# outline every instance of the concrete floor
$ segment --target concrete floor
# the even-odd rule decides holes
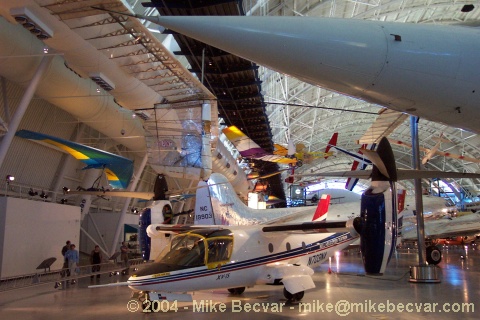
[[[204,306],[211,305],[217,307],[202,311],[197,309],[193,303],[177,303],[177,310],[146,315],[140,311],[130,312],[127,308],[138,308],[136,300],[131,301],[131,291],[126,287],[120,287],[89,289],[90,279],[82,279],[75,285],[65,290],[54,289],[52,285],[44,285],[28,289],[21,289],[0,294],[0,318],[17,320],[36,319],[54,320],[59,319],[127,319],[149,317],[175,319],[184,319],[191,316],[197,319],[210,319],[227,315],[229,320],[240,319],[250,316],[256,319],[285,319],[299,317],[303,319],[338,318],[342,315],[348,315],[349,319],[363,319],[367,317],[377,319],[405,319],[424,318],[433,316],[437,319],[450,319],[454,318],[477,319],[480,311],[480,250],[468,250],[468,258],[460,259],[462,252],[457,246],[442,250],[444,254],[439,271],[441,283],[435,284],[421,284],[409,282],[409,266],[416,264],[417,259],[414,251],[400,253],[391,261],[385,276],[379,278],[365,277],[360,258],[357,254],[333,258],[330,265],[332,273],[328,274],[329,263],[325,263],[314,275],[315,289],[307,291],[301,303],[287,304],[282,292],[283,286],[258,286],[248,289],[240,296],[232,296],[224,289],[195,292],[193,298],[198,308],[203,301]],[[99,282],[103,283],[126,280],[126,276],[109,277],[104,275]],[[226,309],[224,313],[220,311],[223,302]],[[247,312],[249,307],[256,309]],[[167,304],[161,306],[166,310]]]

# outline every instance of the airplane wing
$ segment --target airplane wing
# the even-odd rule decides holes
[[[68,192],[68,194],[75,195],[80,195],[78,194],[87,195],[106,196],[111,197],[134,198],[149,200],[152,200],[155,194],[152,192],[123,191],[96,190],[73,190]],[[232,181],[226,181],[228,182],[215,183],[202,186],[172,190],[170,190],[165,194],[169,196],[169,200],[181,198],[185,199],[186,198],[195,197],[195,194],[186,194],[186,192],[194,191],[198,189],[217,185],[226,183]],[[289,169],[279,170],[279,171],[264,175],[260,176],[256,176],[251,178],[247,178],[247,180],[256,180],[265,179],[281,173]],[[271,201],[274,203],[281,201],[284,201],[275,197],[269,198],[270,199],[266,202]]]
[[[431,148],[421,160],[422,164],[426,164],[438,151],[438,150],[440,147],[441,142],[445,140],[443,138],[442,140],[443,133],[441,133],[437,143],[436,143],[434,147]]]
[[[284,156],[288,155],[288,149],[283,146],[279,144],[274,144],[275,149],[273,153],[273,154],[283,156],[284,158]]]
[[[99,190],[101,191],[95,190],[90,190],[82,191],[78,190],[80,191],[69,191],[68,194],[77,195],[77,194],[88,195],[104,196],[109,197],[114,197],[135,198],[147,200],[151,200],[154,196],[154,192],[143,192],[117,191]]]
[[[87,165],[84,169],[104,169],[109,183],[114,188],[127,188],[133,173],[133,161],[129,159],[101,150],[63,139],[56,137],[40,133],[27,130],[21,130],[16,133],[16,136],[27,139],[37,141],[55,146],[61,150],[70,154],[77,159],[83,162]]]
[[[379,111],[379,115],[371,126],[357,142],[357,144],[375,144],[379,142],[381,138],[389,135],[400,125],[404,122],[409,115],[393,110],[384,108]]]
[[[461,236],[468,236],[480,233],[480,214],[476,213],[450,219],[426,220],[424,225],[425,229],[425,236],[428,238],[443,238]],[[417,228],[416,224],[405,225],[405,222],[402,229],[402,240],[413,240],[417,239]]]
[[[478,179],[480,178],[480,174],[472,173],[453,172],[443,171],[425,170],[403,169],[397,169],[397,174],[398,180],[414,179],[419,178],[454,178],[452,179],[471,178]],[[363,179],[368,179],[371,175],[372,170],[366,170],[362,171],[346,171],[332,172],[316,173],[295,175],[295,177],[315,177],[319,178],[326,177],[349,177]]]
[[[349,221],[337,221],[333,222],[319,221],[315,221],[311,222],[307,222],[295,224],[287,224],[271,225],[263,227],[262,231],[267,233],[270,232],[286,232],[301,231],[307,233],[328,233],[345,232],[349,232],[353,234],[357,234],[352,225]]]
[[[480,163],[480,159],[472,158],[457,154],[453,154],[448,152],[444,152],[439,150],[435,150],[435,154],[442,156],[456,159],[474,163]],[[391,144],[394,144],[406,147],[411,148],[411,144],[402,141],[391,139],[390,138],[388,139]],[[428,149],[423,147],[419,147],[419,150],[425,152],[425,153],[429,153],[431,149]]]
[[[295,159],[286,158],[282,155],[269,153],[262,148],[251,139],[243,133],[240,129],[235,126],[231,126],[226,128],[222,131],[230,142],[231,142],[239,152],[242,157],[247,158],[280,163],[285,164],[296,163]]]

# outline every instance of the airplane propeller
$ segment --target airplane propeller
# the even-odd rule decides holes
[[[379,143],[376,151],[365,150],[364,154],[373,164],[373,170],[331,172],[325,173],[294,175],[298,177],[349,177],[371,179],[371,185],[362,195],[360,216],[353,221],[353,229],[360,235],[362,255],[365,269],[368,274],[382,274],[393,252],[396,242],[398,222],[397,217],[397,205],[395,183],[398,180],[421,178],[480,178],[480,174],[456,172],[451,172],[424,170],[396,169],[393,151],[388,140],[385,136]],[[312,222],[306,229],[313,229],[322,227],[329,228],[328,222],[318,223]],[[348,228],[348,223],[344,226]]]

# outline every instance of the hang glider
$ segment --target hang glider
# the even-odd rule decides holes
[[[113,197],[130,198],[134,198],[146,200],[156,200],[156,196],[155,192],[122,191],[108,190],[72,190],[67,193],[73,195],[89,195]],[[190,192],[203,188],[211,187],[217,185],[230,183],[232,182],[227,180],[223,181],[205,185],[200,185],[196,187],[187,188],[171,190],[166,191],[165,194],[169,200],[184,199],[197,196]],[[263,175],[257,175],[253,177],[249,177],[245,180],[260,180],[265,179],[282,173],[288,169],[284,169],[269,174]],[[268,201],[272,201],[270,203],[278,202],[280,200],[277,198],[272,196],[272,198],[269,197]]]
[[[85,163],[87,165],[82,169],[103,169],[109,183],[113,188],[127,188],[133,173],[133,161],[129,159],[101,150],[63,139],[56,137],[40,133],[27,130],[21,130],[16,133],[16,136],[27,139],[49,144],[54,146],[71,155],[77,159]]]
[[[239,152],[242,157],[246,158],[279,163],[284,164],[290,164],[294,166],[300,166],[304,163],[309,163],[315,159],[331,156],[334,153],[328,152],[308,152],[303,144],[298,144],[292,149],[296,151],[290,150],[293,148],[286,148],[278,144],[274,145],[276,149],[272,154],[262,148],[246,135],[236,126],[231,126],[222,130],[222,131]]]
[[[144,126],[146,133],[146,140],[149,165],[158,173],[174,178],[183,178],[193,180],[208,179],[212,169],[211,149],[218,136],[218,113],[216,101],[210,100],[196,100],[192,101],[156,105],[149,119],[144,122]]]

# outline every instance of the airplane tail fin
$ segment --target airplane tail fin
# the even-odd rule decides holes
[[[194,225],[215,225],[215,219],[213,210],[211,202],[211,197],[209,188],[207,182],[203,181],[199,181],[198,186],[196,193],[195,209],[194,214]]]
[[[318,204],[313,218],[312,221],[322,220],[326,220],[331,197],[329,194],[323,194]]]
[[[337,132],[333,134],[325,149],[325,153],[328,153],[330,150],[332,146],[336,146],[338,137],[338,132]],[[327,156],[323,157],[326,159],[329,157]]]

